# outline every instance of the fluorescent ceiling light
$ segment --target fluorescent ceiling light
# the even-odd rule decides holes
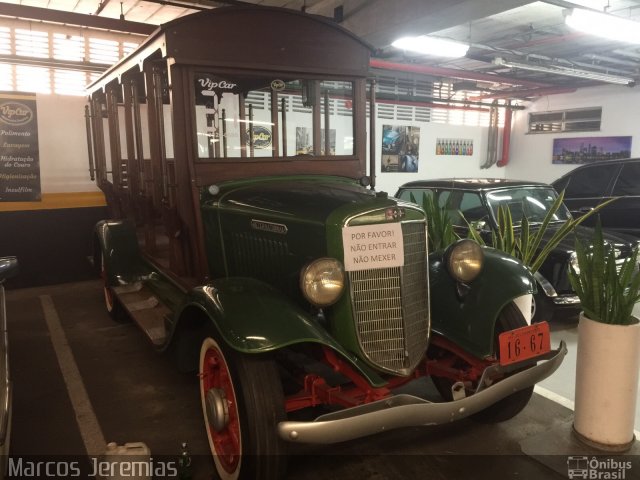
[[[565,23],[572,28],[584,32],[616,41],[640,44],[640,23],[632,20],[590,10],[580,9],[574,8],[569,11],[565,18]]]
[[[396,48],[428,55],[448,57],[464,57],[469,49],[469,45],[451,40],[421,35],[416,37],[403,37],[394,41],[391,45]]]
[[[492,62],[497,65],[525,70],[561,75],[599,81],[614,84],[632,86],[636,84],[633,78],[607,74],[558,65],[544,65],[510,61],[498,57]]]

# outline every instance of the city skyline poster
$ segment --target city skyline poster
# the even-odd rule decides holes
[[[605,136],[597,137],[557,138],[553,142],[552,164],[581,164],[604,160],[611,160],[625,158],[630,158],[632,137],[630,136]]]

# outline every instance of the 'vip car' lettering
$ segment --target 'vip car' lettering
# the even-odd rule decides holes
[[[10,125],[24,125],[30,122],[33,117],[33,111],[27,106],[21,103],[15,102],[7,102],[0,105],[0,121]]]
[[[237,84],[225,81],[226,80],[215,81],[210,78],[199,78],[198,81],[201,87],[206,90],[210,91],[215,89],[230,90],[234,89]]]

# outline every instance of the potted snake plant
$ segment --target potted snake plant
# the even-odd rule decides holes
[[[602,450],[615,451],[627,451],[634,442],[634,427],[640,356],[640,321],[633,316],[633,308],[640,299],[640,273],[638,269],[638,248],[623,263],[616,263],[614,249],[603,240],[602,228],[598,221],[590,248],[576,240],[577,268],[572,265],[569,275],[572,286],[580,299],[583,310],[579,319],[574,420],[574,432],[581,441]]]

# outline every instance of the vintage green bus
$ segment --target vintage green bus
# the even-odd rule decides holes
[[[551,374],[561,363],[567,348],[550,349],[547,324],[528,325],[526,318],[535,286],[531,273],[516,260],[465,239],[440,252],[428,252],[425,213],[418,207],[375,190],[374,170],[367,160],[367,128],[374,133],[375,89],[369,80],[370,47],[328,19],[283,9],[238,6],[218,8],[177,19],[161,27],[134,52],[91,84],[87,116],[92,174],[107,200],[111,216],[95,228],[95,263],[102,270],[106,308],[115,316],[125,315],[135,320],[158,350],[175,356],[180,369],[199,370],[203,417],[216,469],[221,478],[278,478],[284,474],[287,444],[340,442],[403,426],[438,424],[473,415],[496,421],[508,419],[526,407],[535,383]],[[430,375],[446,401],[434,403],[415,395],[393,393],[396,388]],[[298,413],[317,409],[328,406],[309,422]]]

